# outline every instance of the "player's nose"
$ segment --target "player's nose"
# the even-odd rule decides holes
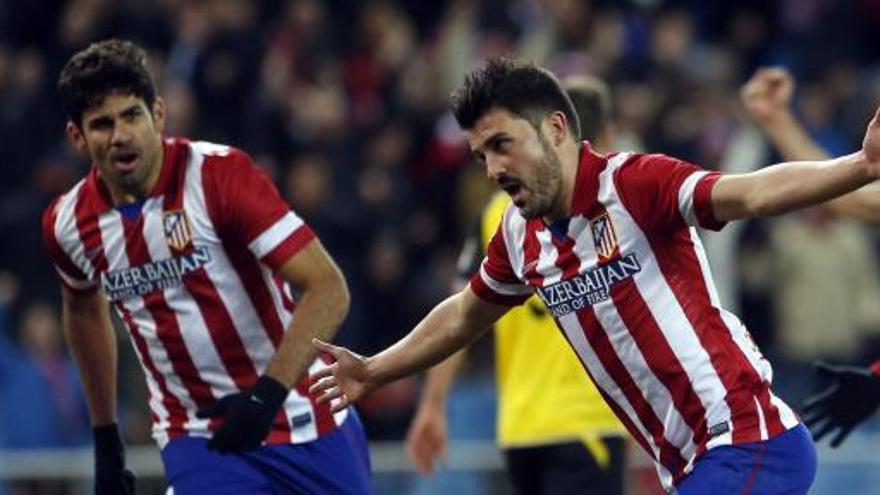
[[[491,155],[486,156],[486,172],[488,178],[494,181],[498,181],[507,171],[506,163],[502,158]]]

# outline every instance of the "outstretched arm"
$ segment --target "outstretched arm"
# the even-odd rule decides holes
[[[375,356],[365,357],[355,354],[347,349],[316,340],[315,345],[318,350],[328,352],[336,359],[336,363],[312,375],[312,380],[317,382],[311,387],[311,393],[320,393],[319,402],[335,400],[331,410],[336,411],[343,409],[376,387],[434,365],[472,342],[510,308],[479,299],[469,286],[460,292],[448,298],[435,307],[407,336]]]
[[[779,214],[824,202],[859,188],[877,179],[880,174],[880,108],[867,127],[862,149],[855,153],[830,160],[790,162],[770,166],[748,174],[726,175],[719,179],[713,187],[711,199],[715,217],[722,221]]]
[[[741,100],[749,115],[769,139],[784,159],[789,161],[806,160],[823,160],[829,158],[827,154],[810,136],[792,112],[791,101],[795,86],[792,76],[784,68],[774,67],[759,69],[741,90]],[[880,184],[870,184],[822,205],[837,214],[880,225]]]

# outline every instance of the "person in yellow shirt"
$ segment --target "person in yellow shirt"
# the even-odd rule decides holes
[[[496,376],[498,391],[497,441],[504,454],[507,472],[517,494],[591,494],[613,495],[623,493],[624,446],[624,429],[604,401],[539,298],[533,295],[525,304],[512,310],[495,324]],[[436,463],[445,456],[447,441],[445,408],[448,392],[465,357],[463,350],[430,370],[422,390],[419,406],[406,438],[407,452],[416,469],[423,473],[431,473]],[[600,153],[609,151],[610,135],[610,98],[607,86],[598,79],[579,76],[564,80],[563,84],[574,104],[582,128],[581,137]],[[473,236],[465,242],[459,264],[459,274],[465,281],[476,270],[510,200],[508,195],[499,190],[490,200],[482,212]]]

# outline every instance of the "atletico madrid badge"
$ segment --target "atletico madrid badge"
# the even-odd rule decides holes
[[[618,248],[618,241],[610,218],[607,212],[590,220],[590,227],[597,253],[601,262],[607,261],[614,255]]]
[[[192,236],[191,231],[186,213],[183,210],[165,211],[163,217],[163,228],[167,243],[171,249],[178,251],[182,251],[188,247],[192,241]]]

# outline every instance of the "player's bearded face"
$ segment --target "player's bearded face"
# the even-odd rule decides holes
[[[543,156],[533,165],[533,173],[521,176],[522,187],[528,194],[523,195],[522,203],[516,205],[519,209],[522,216],[529,219],[550,215],[556,208],[561,188],[561,162],[558,155],[544,135],[538,130],[537,135],[541,145]]]
[[[83,115],[81,128],[84,151],[87,151],[94,164],[98,167],[102,178],[110,188],[137,194],[147,193],[151,181],[155,179],[162,160],[161,145],[161,128],[164,121],[163,110],[149,109],[141,98],[133,95],[110,94],[98,105],[85,111]]]

